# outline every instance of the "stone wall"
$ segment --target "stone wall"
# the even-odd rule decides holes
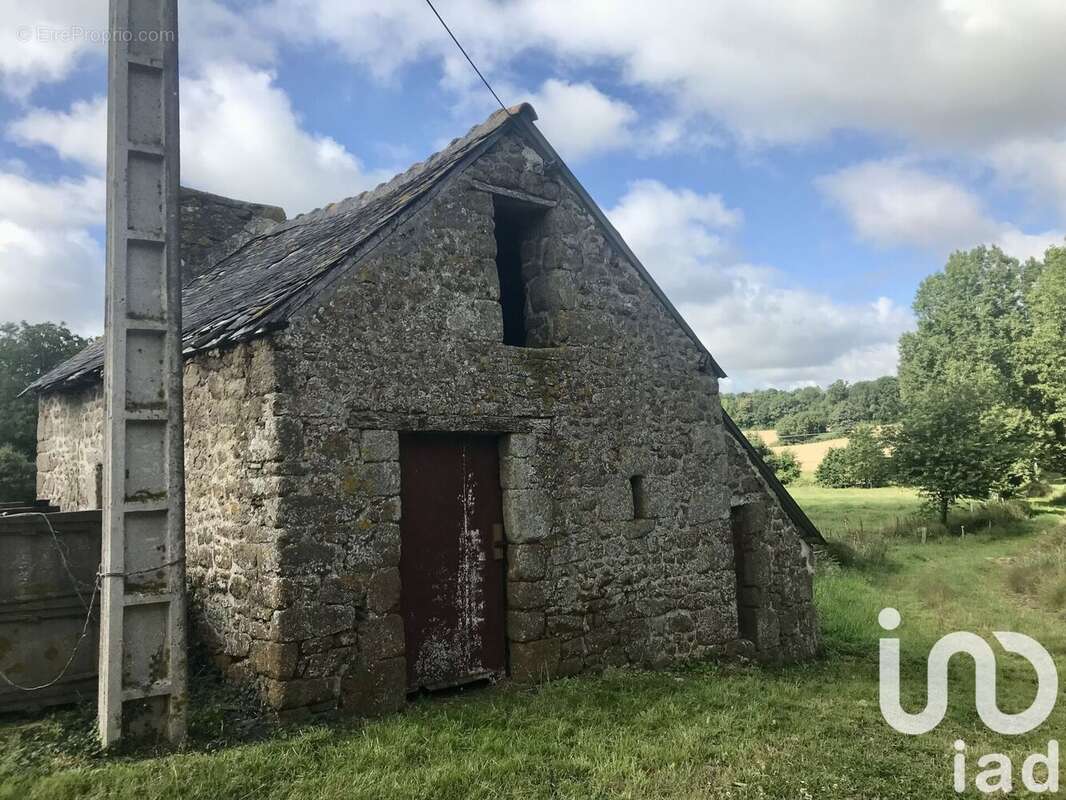
[[[818,653],[819,643],[817,622],[813,601],[814,554],[794,524],[785,513],[775,495],[763,479],[739,442],[727,435],[730,443],[727,478],[733,509],[751,514],[755,520],[755,535],[745,541],[747,569],[743,582],[749,586],[750,602],[755,608],[756,637],[755,646],[758,657],[764,660],[789,661],[808,659]]]
[[[291,679],[270,684],[273,699],[288,708],[336,701],[357,708],[394,706],[403,701],[403,623],[397,609],[400,541],[396,431],[499,432],[508,569],[507,593],[510,664],[514,678],[529,680],[622,664],[657,666],[705,657],[738,647],[725,441],[715,378],[699,369],[700,353],[627,259],[613,248],[575,195],[545,172],[540,154],[510,137],[442,190],[420,213],[386,240],[304,318],[276,337],[292,391],[282,414],[296,421],[300,448],[283,456],[307,468],[281,502],[284,526],[293,546],[283,549],[281,571],[293,581],[293,605],[277,614],[275,632],[296,658]],[[522,254],[530,263],[528,301],[540,348],[504,346],[494,257],[493,198],[480,184],[512,188],[556,201]],[[643,518],[636,519],[629,479],[639,475],[647,498]]]
[[[99,482],[102,478],[103,446],[103,387],[98,384],[75,391],[43,395],[39,401],[37,440],[37,497],[49,499],[64,511],[79,511],[99,508],[101,499]]]
[[[278,386],[271,341],[265,338],[222,352],[201,353],[184,363],[187,573],[193,592],[191,607],[198,637],[222,668],[235,677],[277,673],[280,656],[277,648],[261,644],[271,639],[270,626],[273,610],[285,604],[278,568],[282,534],[278,517],[281,498],[289,478],[279,466],[281,447],[289,443],[275,414]],[[65,511],[97,508],[96,466],[102,463],[103,411],[102,386],[41,396],[38,436],[38,495],[50,498]]]
[[[190,604],[197,637],[228,676],[242,680],[254,674],[273,674],[285,655],[264,642],[271,641],[270,624],[275,609],[286,603],[278,556],[285,540],[279,506],[292,478],[281,465],[281,447],[287,443],[283,423],[277,416],[279,386],[274,349],[269,339],[260,339],[220,352],[201,353],[186,362],[184,376],[187,574],[192,591]]]

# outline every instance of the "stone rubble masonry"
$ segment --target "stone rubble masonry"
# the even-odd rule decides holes
[[[271,623],[275,612],[288,606],[290,591],[280,573],[280,543],[284,537],[279,521],[280,498],[288,491],[292,479],[280,464],[280,449],[290,444],[285,421],[275,415],[279,387],[275,372],[275,350],[265,338],[222,352],[201,353],[186,361],[184,369],[187,571],[192,593],[191,602],[196,632],[222,668],[237,678],[285,673],[286,651],[252,646],[254,642],[270,642]],[[102,462],[103,399],[100,386],[69,393],[53,393],[41,397],[38,430],[38,495],[51,498],[65,511],[96,508],[95,467]]]
[[[97,493],[98,464],[102,469],[103,415],[103,390],[102,383],[72,391],[52,393],[42,396],[39,401],[37,441],[37,497],[50,499],[64,511],[89,510],[99,508],[101,500]]]
[[[203,272],[214,260],[212,253],[243,236],[261,232],[285,220],[285,212],[279,207],[241,201],[185,187],[180,188],[181,246],[183,286]]]
[[[700,352],[622,253],[614,248],[572,190],[557,180],[533,147],[511,132],[464,171],[450,176],[429,201],[282,330],[226,351],[195,355],[186,364],[187,527],[195,629],[230,677],[257,684],[265,701],[287,719],[329,709],[364,715],[401,707],[405,699],[405,643],[401,605],[399,432],[443,431],[498,433],[507,557],[507,631],[511,676],[525,682],[626,664],[659,667],[755,648],[765,658],[807,658],[818,646],[805,544],[724,430],[715,376],[699,371]],[[52,394],[41,399],[39,489],[65,507],[82,507],[86,465],[99,451],[99,392]],[[503,346],[491,197],[483,183],[555,200],[522,249],[531,348]],[[759,540],[770,601],[758,644],[739,642],[729,509],[739,501],[765,503],[770,524]],[[645,498],[642,518],[636,518],[629,480],[641,475]]]
[[[739,443],[731,439],[728,476],[732,506],[754,505],[762,522],[747,554],[748,574],[745,581],[758,587],[760,602],[756,615],[757,629],[756,654],[760,659],[770,661],[795,661],[809,659],[819,652],[819,637],[813,597],[814,552],[785,513]]]

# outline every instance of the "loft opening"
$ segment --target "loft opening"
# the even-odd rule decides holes
[[[524,347],[528,341],[528,329],[527,286],[537,266],[534,262],[534,239],[543,219],[545,211],[543,207],[494,194],[494,232],[496,243],[496,264],[500,288],[500,302],[503,324],[503,344]]]

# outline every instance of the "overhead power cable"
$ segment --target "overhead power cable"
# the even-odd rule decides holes
[[[511,112],[503,102],[467,52],[434,6],[431,0],[426,0],[427,4],[437,18],[459,50],[466,59],[475,72],[503,110],[510,116]]]

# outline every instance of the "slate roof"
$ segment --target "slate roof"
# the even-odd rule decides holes
[[[507,126],[516,125],[539,144],[562,175],[583,198],[612,241],[628,255],[660,300],[702,351],[707,367],[721,378],[726,375],[557,154],[532,123],[537,113],[526,103],[507,110],[502,109],[439,152],[375,189],[299,216],[246,239],[183,289],[183,343],[185,355],[246,340],[285,326],[293,313],[319,291],[339,266],[370,251],[390,229],[416,207],[455,169],[464,166],[487,149]],[[102,339],[29,385],[27,392],[59,391],[100,381],[103,369],[104,351]]]
[[[533,112],[531,107],[524,105],[505,113],[502,109],[439,152],[375,189],[286,221],[243,243],[183,289],[183,343],[186,354],[244,340],[283,326],[307,291],[421,198],[472,153],[480,150],[514,116]],[[34,382],[27,391],[51,391],[99,380],[103,366],[103,341],[99,341]]]

